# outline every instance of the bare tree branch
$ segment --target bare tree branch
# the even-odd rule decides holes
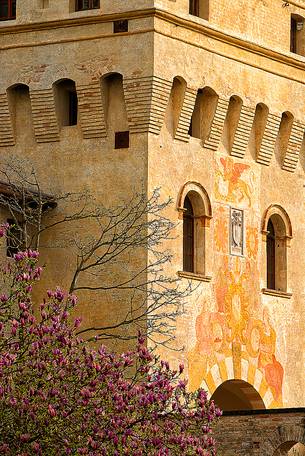
[[[108,295],[115,304],[113,311],[121,319],[112,324],[98,325],[80,329],[79,334],[90,340],[94,338],[128,340],[136,338],[139,330],[146,333],[148,338],[153,342],[169,346],[174,337],[176,320],[184,311],[184,302],[193,290],[190,283],[183,287],[177,277],[168,276],[165,272],[172,259],[172,254],[164,248],[164,244],[173,237],[174,223],[163,214],[172,203],[171,199],[161,201],[159,189],[155,189],[149,198],[144,190],[133,195],[130,199],[110,208],[97,203],[90,193],[71,193],[49,196],[42,189],[34,167],[16,159],[4,164],[0,172],[0,205],[6,207],[15,227],[11,231],[11,236],[16,235],[13,244],[15,249],[41,248],[41,236],[48,230],[55,230],[60,225],[70,223],[76,234],[71,235],[70,246],[75,255],[75,267],[72,273],[69,292],[78,294],[84,292],[92,293],[99,300],[106,302]],[[57,205],[58,209],[54,218],[51,212]],[[124,298],[124,306],[120,305]]]

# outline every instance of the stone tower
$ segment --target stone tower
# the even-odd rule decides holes
[[[90,190],[100,202],[116,203],[144,185],[148,196],[158,186],[164,198],[171,197],[176,203],[168,209],[168,217],[176,223],[175,234],[169,245],[175,256],[167,272],[179,276],[182,283],[192,282],[196,290],[188,300],[185,313],[177,322],[176,342],[179,352],[159,351],[174,362],[185,361],[191,389],[203,386],[226,412],[219,435],[220,452],[223,456],[304,454],[305,436],[304,432],[305,362],[304,274],[305,258],[304,172],[305,168],[304,132],[305,80],[305,3],[300,0],[127,0],[0,0],[0,143],[1,161],[16,157],[33,162],[47,194]],[[69,243],[64,245],[65,233],[55,229],[44,240],[43,254],[50,265],[47,279],[57,281],[56,270],[65,270],[71,260]],[[112,302],[99,308],[97,297],[83,306],[86,322],[106,319],[111,312]],[[65,207],[57,207],[58,217]]]

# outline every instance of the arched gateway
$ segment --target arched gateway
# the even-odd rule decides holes
[[[212,398],[215,402],[221,409],[225,411],[241,410],[245,410],[266,409],[265,405],[260,395],[254,387],[248,383],[242,380],[228,380],[220,385],[216,390],[212,396]]]

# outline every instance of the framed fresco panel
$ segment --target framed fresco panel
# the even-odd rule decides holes
[[[244,254],[244,211],[239,209],[233,208],[231,206],[230,211],[230,254],[232,255],[243,256]]]

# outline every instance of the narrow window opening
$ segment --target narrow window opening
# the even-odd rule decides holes
[[[69,125],[77,125],[78,109],[78,103],[76,91],[70,91],[68,92],[69,104],[69,116],[68,121]]]
[[[179,210],[183,216],[183,271],[187,273],[192,273],[198,276],[206,277],[206,241],[209,245],[209,221],[212,217],[211,203],[207,192],[201,184],[194,182],[188,182],[182,189],[178,200]]]
[[[291,135],[292,128],[294,120],[293,115],[289,112],[283,112],[282,116],[275,148],[275,156],[281,167],[284,162],[287,149]]]
[[[290,46],[290,52],[295,53],[297,52],[297,22],[295,18],[293,17],[291,17],[291,27]]]
[[[185,211],[183,215],[183,270],[187,272],[194,272],[194,217],[193,208],[190,200],[187,195],[184,202],[184,207]]]
[[[85,10],[96,9],[100,8],[100,0],[76,0],[76,11],[81,11]]]
[[[209,0],[189,0],[189,14],[208,20],[209,18]]]
[[[40,8],[44,9],[49,8],[49,0],[40,0]]]
[[[125,131],[123,132],[115,132],[115,149],[129,148],[129,131]]]
[[[218,101],[218,96],[214,90],[206,86],[202,91],[202,105],[201,128],[201,138],[204,144],[209,137],[213,121],[217,107]]]
[[[269,113],[269,109],[266,105],[262,103],[257,103],[256,109],[249,143],[250,151],[254,159],[256,160],[259,154],[261,147],[263,138],[267,123]]]
[[[78,102],[76,88],[74,81],[70,80],[63,80],[54,84],[57,115],[61,126],[72,126],[77,125],[78,119]]]
[[[267,252],[267,288],[273,290],[283,292],[287,292],[287,243],[288,235],[284,219],[277,212],[269,218],[267,226],[267,246],[266,244]]]
[[[192,116],[190,123],[189,129],[188,132],[189,136],[192,136],[193,138],[193,118]]]
[[[32,142],[34,137],[32,119],[32,109],[30,95],[29,91],[29,87],[23,84],[20,84],[9,87],[7,90],[8,100],[11,118],[15,136],[16,141],[24,144],[27,143]]]
[[[200,88],[198,91],[196,100],[193,113],[192,116],[189,131],[189,135],[196,138],[201,139],[202,114],[202,113],[203,92]]]
[[[269,220],[267,230],[268,230],[267,239],[267,288],[270,289],[275,290],[275,233],[274,226],[271,220]]]
[[[199,16],[199,0],[190,0],[189,5],[189,14],[196,16]]]
[[[240,118],[243,103],[240,97],[234,95],[230,99],[226,118],[225,120],[223,137],[222,138],[224,146],[226,150],[231,152],[234,142],[235,135],[237,130]]]
[[[115,33],[119,33],[128,32],[128,20],[118,20],[113,22],[113,32]]]
[[[16,0],[0,0],[0,20],[4,21],[5,20],[9,20],[16,19]]]
[[[101,88],[103,101],[105,120],[106,120],[108,137],[117,144],[122,141],[124,148],[129,147],[129,133],[128,135],[129,126],[126,109],[122,75],[116,73],[112,73],[102,78],[101,83]],[[122,148],[120,147],[115,147],[116,148]]]
[[[290,39],[290,52],[301,55],[305,55],[305,47],[304,18],[298,15],[293,15],[291,16]]]
[[[166,128],[170,134],[175,137],[176,132],[179,122],[185,96],[186,86],[186,82],[183,78],[179,77],[174,77],[171,92],[169,100],[165,114],[165,120],[164,125],[165,123]]]
[[[191,121],[189,131],[189,135],[201,139],[204,143],[209,136],[211,128],[217,107],[218,100],[218,96],[210,87],[206,87],[198,90],[197,96]]]

